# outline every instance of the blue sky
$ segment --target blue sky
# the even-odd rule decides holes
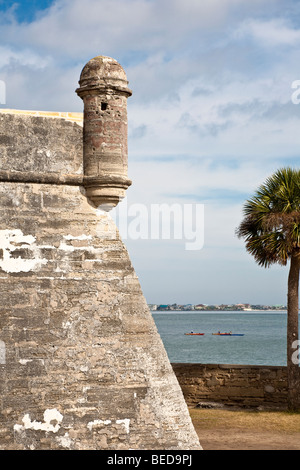
[[[70,111],[82,111],[82,102],[74,92],[82,68],[89,59],[99,54],[115,57],[125,69],[133,95],[128,101],[129,125],[129,175],[134,183],[127,193],[128,204],[205,204],[204,247],[196,251],[187,251],[183,240],[125,240],[148,303],[229,303],[241,302],[277,304],[286,303],[287,268],[274,266],[267,270],[259,267],[245,251],[243,241],[237,239],[234,232],[241,220],[243,203],[268,176],[282,166],[299,166],[300,132],[300,104],[292,103],[292,83],[300,78],[300,5],[299,1],[265,0],[107,0],[59,0],[55,1],[0,1],[0,79],[7,83],[6,108]]]
[[[0,0],[0,10],[7,13],[7,10],[11,10],[11,11],[18,22],[31,22],[35,20],[38,15],[39,15],[53,3],[53,0],[25,0],[13,2],[5,0]]]

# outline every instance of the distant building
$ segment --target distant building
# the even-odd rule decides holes
[[[189,310],[194,310],[194,305],[190,304],[185,304],[187,305],[183,305],[183,310],[186,310],[191,311]]]
[[[156,311],[157,309],[157,305],[155,304],[148,304],[148,308],[152,311]]]

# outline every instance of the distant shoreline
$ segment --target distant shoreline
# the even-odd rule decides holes
[[[277,311],[282,312],[287,311],[287,306],[283,305],[271,305],[251,304],[245,303],[247,304],[224,304],[216,305],[196,304],[198,305],[188,304],[183,305],[175,303],[173,304],[148,304],[148,308],[152,311],[163,312],[177,312],[181,311],[206,312],[212,311],[217,312],[255,312],[266,311],[264,312]]]
[[[262,312],[268,313],[268,312],[272,313],[276,312],[283,313],[287,313],[287,309],[272,309],[242,310],[223,310],[219,309],[205,310],[180,310],[182,309],[174,310],[156,310],[150,309],[152,312],[157,313],[170,313],[174,312],[175,313],[179,312],[186,313],[207,313],[211,312],[216,313],[221,312],[225,312],[246,313],[253,313]],[[300,314],[300,309],[299,312]]]
[[[150,308],[151,311],[155,313],[172,313],[172,312],[176,313],[178,312],[189,313],[193,312],[194,313],[205,313],[212,312],[216,313],[221,312],[229,312],[244,313],[267,312],[265,313],[272,312],[287,313],[287,309],[255,309],[249,310],[223,309],[225,310],[219,309],[208,309],[204,310],[196,309],[187,310],[183,309],[176,309],[168,310],[158,309],[154,310]]]

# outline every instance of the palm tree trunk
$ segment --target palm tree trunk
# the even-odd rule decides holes
[[[300,258],[299,253],[298,253],[291,256],[290,268],[289,272],[288,281],[287,320],[287,362],[288,384],[288,406],[289,410],[298,411],[300,410],[300,374],[299,361],[297,353],[299,349],[298,317],[299,307],[299,280]]]

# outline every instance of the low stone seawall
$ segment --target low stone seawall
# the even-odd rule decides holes
[[[251,408],[285,409],[287,405],[287,368],[283,366],[224,365],[215,364],[178,363],[173,363],[172,366],[182,390],[188,406],[209,406],[208,403],[217,403],[225,405],[236,406]]]

